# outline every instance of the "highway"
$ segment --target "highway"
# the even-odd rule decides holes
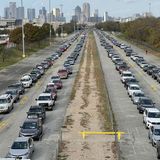
[[[105,80],[109,94],[109,95],[111,102],[112,107],[118,127],[118,130],[121,131],[126,132],[126,135],[121,139],[119,144],[120,148],[120,158],[126,160],[156,160],[156,149],[149,143],[148,136],[148,130],[146,130],[142,120],[142,115],[139,114],[137,110],[135,105],[133,105],[133,104],[128,96],[127,92],[120,80],[120,76],[118,72],[115,70],[115,66],[111,60],[108,56],[106,51],[100,44],[99,38],[98,37],[95,32],[95,35],[98,48],[102,66],[104,72]],[[146,74],[131,60],[125,56],[124,51],[123,51],[117,47],[113,47],[125,61],[131,66],[131,70],[139,81],[143,91],[152,98],[155,103],[156,101],[156,103],[158,107],[160,103],[159,94],[159,84]],[[154,58],[153,60],[152,57],[147,58],[152,62],[154,62]],[[137,53],[138,53],[142,50],[139,50],[139,52],[137,47]],[[145,54],[144,57],[145,59]]]
[[[42,91],[44,91],[46,84],[50,81],[50,77],[57,74],[58,69],[62,68],[64,62],[67,56],[73,51],[75,47],[78,42],[76,40],[72,45],[53,65],[37,83],[31,88],[27,90],[25,94],[21,99],[19,103],[15,104],[14,109],[10,114],[0,115],[0,157],[5,157],[12,143],[18,135],[20,127],[26,118],[26,113],[31,105],[37,104],[35,100]],[[58,97],[53,111],[47,111],[46,116],[46,120],[44,124],[44,134],[41,141],[35,142],[35,151],[32,158],[34,160],[54,160],[57,150],[58,141],[60,138],[60,131],[62,124],[63,126],[64,117],[67,105],[69,102],[72,86],[74,84],[74,80],[77,72],[79,68],[80,56],[78,60],[74,66],[73,73],[68,79],[63,81],[63,86],[62,90],[58,91]],[[31,70],[31,68],[53,53],[53,47],[42,50],[40,55],[36,54],[13,66],[0,72],[0,77],[1,81],[0,88],[4,89],[10,83],[18,80],[22,73],[25,73]],[[5,76],[9,76],[8,77],[4,83]]]

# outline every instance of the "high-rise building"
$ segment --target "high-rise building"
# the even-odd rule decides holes
[[[18,7],[16,11],[16,19],[24,19],[24,7]]]
[[[10,13],[9,7],[5,7],[7,8],[4,8],[4,18],[7,19],[9,18],[9,11]]]
[[[97,8],[96,10],[95,8],[94,17],[99,17],[99,13]]]
[[[16,8],[17,10],[16,6],[16,2],[9,2],[9,18],[16,18]]]
[[[104,22],[109,21],[109,19],[108,12],[104,12]]]
[[[85,17],[86,21],[88,21],[90,17],[90,4],[88,3],[83,3],[83,14]]]
[[[45,8],[46,7],[41,7],[43,8],[39,10],[39,19],[42,19],[40,20],[46,22],[47,20],[47,12]]]
[[[81,10],[80,6],[78,6],[75,8],[75,12],[76,20],[79,22],[81,18]]]
[[[32,22],[35,18],[36,17],[35,13],[35,9],[31,8],[28,8],[27,11],[27,16],[28,20]]]
[[[59,18],[61,15],[60,9],[58,8],[53,8],[53,16],[54,14],[55,18]]]

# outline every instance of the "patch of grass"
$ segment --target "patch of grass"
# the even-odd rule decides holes
[[[79,85],[79,81],[81,77],[80,68],[82,67],[84,60],[84,52],[86,47],[85,45],[84,50],[82,54],[82,58],[81,58],[79,67],[76,77],[74,81],[74,83],[70,97],[70,101],[72,101],[75,97],[76,92],[80,84]]]
[[[123,34],[114,35],[116,36],[116,37],[124,41],[126,41],[132,44],[133,45],[134,45],[140,48],[145,51],[146,49],[148,52],[148,54],[152,54],[158,57],[160,57],[160,53],[158,52],[160,52],[160,48],[155,48],[155,47],[148,44],[144,42],[139,41],[132,39],[126,38]]]
[[[69,115],[66,117],[65,126],[71,125],[69,126],[73,125],[74,120],[72,119],[72,115]]]
[[[104,130],[106,130],[111,131],[113,127],[112,124],[110,112],[110,108],[111,108],[110,102],[108,94],[106,87],[104,75],[101,64],[100,59],[98,52],[97,46],[93,33],[93,31],[90,35],[90,39],[92,46],[92,51],[94,67],[94,76],[96,79],[96,83],[98,91],[98,93],[100,98],[99,102],[100,101],[99,105],[97,105],[97,107],[102,116],[101,117],[104,122]]]
[[[6,67],[14,64],[18,62],[23,59],[22,56],[22,49],[14,48],[9,48],[11,49],[3,50],[0,54],[0,70],[6,68]],[[39,45],[38,43],[34,43],[28,46],[27,45],[26,43],[26,48],[25,52],[26,56],[27,57],[33,54],[39,50],[44,48],[48,46],[49,44],[47,40],[45,40]]]
[[[84,127],[85,128],[89,127],[88,126],[89,120],[91,116],[87,113],[85,112],[79,112],[79,114],[82,114],[82,119],[81,117],[80,125]]]

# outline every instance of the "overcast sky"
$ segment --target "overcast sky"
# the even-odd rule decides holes
[[[68,21],[71,17],[71,14],[72,16],[74,11],[73,9],[78,5],[81,7],[84,1],[90,3],[91,7],[91,14],[93,13],[95,9],[98,9],[99,11],[99,15],[102,16],[103,16],[103,12],[106,11],[108,12],[110,16],[119,17],[126,17],[131,16],[136,13],[142,13],[148,11],[149,11],[149,3],[151,3],[151,10],[154,16],[160,16],[160,0],[86,0],[88,1],[82,0],[51,0],[52,6],[52,8],[56,7],[60,7],[60,4],[63,4],[63,11]],[[48,11],[48,1],[50,0],[23,0],[24,2],[25,9],[28,8],[34,8],[36,9],[36,13],[38,13],[38,10],[43,6],[45,6],[47,9]],[[21,0],[0,0],[0,16],[4,17],[4,7],[8,6],[10,1],[17,2],[17,6],[21,6],[20,5]]]

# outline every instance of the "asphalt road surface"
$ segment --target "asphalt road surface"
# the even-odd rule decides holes
[[[15,104],[14,109],[10,114],[0,115],[0,157],[5,157],[9,149],[8,146],[11,146],[12,143],[18,135],[20,127],[26,118],[26,113],[31,105],[37,104],[35,100],[42,91],[44,91],[46,84],[49,82],[52,75],[56,75],[58,69],[62,68],[64,62],[67,56],[73,51],[75,47],[78,42],[76,41],[54,64],[45,74],[38,82],[35,86],[27,90],[25,94],[21,99],[19,103]],[[46,116],[46,120],[44,124],[44,134],[41,141],[35,142],[35,151],[32,158],[34,160],[54,160],[56,154],[58,142],[60,138],[60,129],[63,124],[66,108],[69,102],[69,99],[76,74],[79,68],[79,64],[81,56],[79,56],[78,60],[74,66],[73,73],[67,80],[63,80],[63,89],[58,92],[58,97],[53,111],[47,111]],[[27,72],[34,66],[53,53],[53,47],[42,50],[43,54],[39,55],[34,55],[15,65],[8,69],[4,70],[0,73],[0,77],[1,81],[0,88],[7,85],[11,82],[17,81],[21,74]],[[4,80],[7,75],[8,79]],[[12,73],[12,71],[16,71],[16,73]]]
[[[156,150],[150,143],[148,139],[148,130],[146,130],[142,120],[142,115],[138,113],[138,112],[135,105],[133,105],[133,104],[128,96],[127,92],[120,80],[120,76],[118,72],[115,70],[115,66],[111,60],[112,59],[108,58],[106,50],[102,47],[101,47],[99,39],[97,35],[95,34],[97,44],[100,56],[100,58],[102,66],[104,72],[105,80],[109,94],[109,95],[111,102],[112,107],[118,127],[118,130],[121,131],[126,132],[126,133],[119,142],[120,146],[120,158],[123,160],[156,160]],[[132,72],[134,73],[136,77],[139,81],[143,91],[152,98],[155,103],[159,106],[160,102],[159,95],[159,84],[146,74],[137,66],[136,65],[130,58],[126,58],[124,53],[125,52],[118,48],[119,47],[114,47],[116,51],[120,54],[123,59],[130,64]],[[149,56],[148,61],[154,62],[155,59]],[[137,48],[137,52],[142,51]],[[155,87],[152,86],[155,85]]]

